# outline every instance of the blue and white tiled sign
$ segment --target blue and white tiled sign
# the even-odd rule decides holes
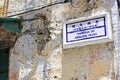
[[[108,15],[108,17],[105,15],[101,16],[100,16],[93,18],[95,17],[88,19],[80,20],[79,22],[79,20],[71,22],[71,21],[66,23],[64,27],[65,27],[63,33],[64,31],[63,38],[64,38],[63,41],[63,46],[65,45],[72,44],[72,45],[69,46],[74,46],[74,44],[71,43],[76,43],[75,45],[78,44],[82,45],[86,44],[86,41],[89,45],[89,41],[95,40],[94,41],[99,39],[103,41],[103,40],[102,39],[104,39],[104,41],[108,41],[107,40],[108,39],[107,37],[109,37],[110,39],[111,32],[110,19]],[[97,42],[95,42],[93,43],[92,41],[93,44]],[[105,40],[105,37],[106,39],[106,40]]]
[[[84,21],[74,23],[68,24],[66,24],[66,42],[72,42],[76,41],[89,39],[94,38],[106,36],[106,28],[105,17],[99,17],[101,18],[97,18]]]

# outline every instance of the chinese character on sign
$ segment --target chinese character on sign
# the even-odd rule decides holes
[[[93,41],[93,43],[101,42],[99,41],[100,39],[102,43],[104,41],[110,41],[111,39],[111,30],[110,21],[109,14],[106,15],[105,13],[104,15],[96,17],[93,16],[93,17],[87,19],[81,20],[83,19],[78,20],[80,19],[76,20],[73,20],[73,22],[71,21],[66,22],[63,32],[64,32],[63,37],[64,44],[62,45],[67,45],[68,48],[69,45],[73,46],[77,44],[84,45],[84,44],[86,45],[88,41],[88,44]]]

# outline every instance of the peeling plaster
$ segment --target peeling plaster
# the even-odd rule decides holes
[[[13,52],[11,52],[11,58],[10,62],[15,63],[11,65],[10,66],[10,76],[10,80],[12,80],[12,78],[14,78],[13,80],[19,79],[20,80],[27,80],[29,77],[29,80],[35,79],[36,80],[43,80],[43,66],[45,58],[47,58],[46,62],[48,62],[47,69],[47,74],[46,78],[49,80],[115,80],[114,59],[115,50],[113,42],[100,44],[87,46],[74,48],[62,50],[62,31],[64,22],[71,19],[85,17],[93,15],[96,15],[101,12],[111,11],[110,10],[112,4],[111,0],[90,0],[93,1],[98,1],[94,3],[95,5],[91,2],[90,1],[88,5],[87,2],[82,9],[80,8],[76,8],[72,7],[70,3],[53,5],[53,6],[47,8],[32,12],[27,13],[22,15],[25,19],[32,18],[36,14],[41,13],[45,14],[48,19],[49,23],[48,24],[48,30],[49,30],[51,34],[50,35],[51,38],[49,42],[47,42],[44,46],[43,52],[41,52],[47,56],[42,56],[37,54],[38,50],[38,47],[36,41],[36,37],[35,36],[30,34],[29,31],[33,31],[33,34],[36,29],[32,29],[32,28],[28,26],[32,23],[26,21],[23,25],[29,27],[25,27],[23,32],[24,34],[17,40],[16,45],[13,49]],[[26,73],[25,70],[29,70],[27,72],[28,75],[24,75],[21,73]],[[24,66],[23,65],[24,63],[28,65]],[[99,3],[100,3],[100,5],[96,5]],[[40,24],[42,23],[38,22],[36,22]],[[26,68],[26,66],[31,68]],[[23,45],[25,46],[23,48],[22,44]],[[42,45],[42,41],[41,44],[39,45]],[[111,4],[106,4],[109,3]],[[89,6],[92,5],[91,7]]]

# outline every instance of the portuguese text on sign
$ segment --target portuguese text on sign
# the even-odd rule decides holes
[[[95,44],[106,42],[108,42],[112,41],[112,32],[110,18],[110,14],[108,13],[107,13],[100,15],[96,16],[88,17],[90,18],[75,19],[68,21],[67,20],[63,29],[63,48],[71,48],[73,47],[86,45]]]
[[[105,17],[100,17],[102,18],[98,18],[85,21],[75,23],[67,24],[66,27],[66,42],[71,42],[76,41],[89,39],[94,38],[105,36],[106,36],[106,30]]]

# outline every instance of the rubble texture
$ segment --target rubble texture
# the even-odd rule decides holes
[[[15,32],[13,32],[6,28],[2,27],[0,27],[0,49],[5,48],[9,48],[14,46],[17,36]]]

